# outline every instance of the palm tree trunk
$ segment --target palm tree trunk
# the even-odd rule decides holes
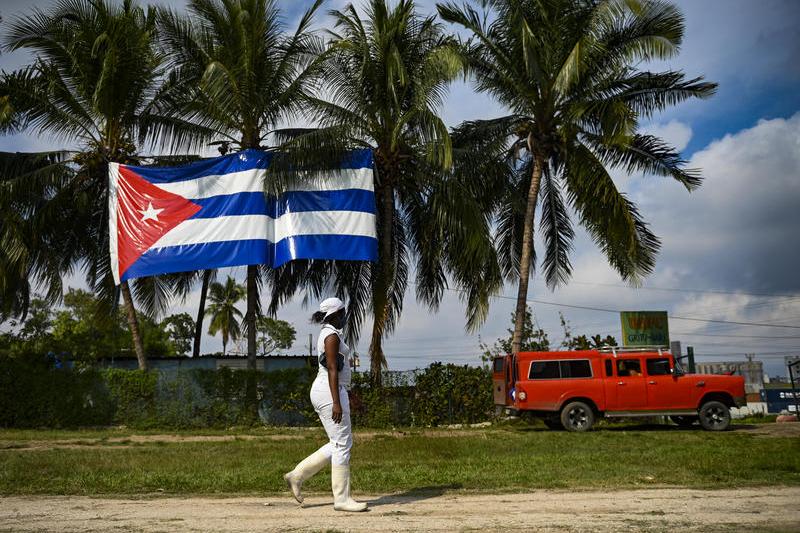
[[[530,276],[531,259],[533,251],[533,230],[536,206],[544,162],[544,158],[539,154],[534,154],[534,164],[528,196],[524,221],[523,237],[520,264],[520,275],[514,322],[514,331],[512,339],[512,352],[515,357],[520,352],[527,300],[528,287]]]
[[[381,373],[385,365],[385,356],[382,349],[382,340],[389,314],[390,297],[389,293],[393,277],[393,233],[392,229],[394,217],[394,191],[390,184],[384,183],[380,188],[378,197],[380,201],[379,240],[380,244],[377,271],[377,275],[373,277],[373,328],[371,342],[369,350],[370,356],[370,371],[373,384],[380,387],[382,381]],[[384,173],[384,180],[388,177]]]
[[[204,270],[203,274],[199,306],[197,316],[193,348],[193,357],[199,357],[201,344],[202,332],[207,294],[212,272],[214,271],[210,270]]]
[[[249,265],[247,272],[247,312],[245,317],[247,334],[247,364],[249,370],[256,370],[256,307],[258,296],[256,280],[258,269],[257,265]]]
[[[139,329],[133,301],[130,290],[129,285],[127,281],[123,281],[120,285],[124,303],[126,310],[127,318],[134,345],[134,349],[137,356],[139,368],[141,370],[148,370],[147,360],[145,355],[141,335]]]

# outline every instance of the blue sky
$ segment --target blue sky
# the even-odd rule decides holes
[[[656,270],[640,289],[625,287],[584,233],[579,230],[573,255],[574,281],[552,292],[536,277],[529,298],[563,305],[533,303],[538,322],[557,343],[562,336],[557,311],[563,311],[577,333],[619,334],[619,317],[614,314],[562,306],[567,305],[616,309],[664,309],[677,316],[791,327],[752,326],[671,320],[672,338],[694,345],[698,354],[711,360],[742,360],[747,352],[764,361],[771,374],[780,373],[783,354],[800,354],[800,337],[800,330],[800,281],[796,274],[800,253],[800,90],[800,38],[795,26],[800,17],[800,2],[792,0],[709,0],[677,2],[686,16],[686,35],[680,56],[642,69],[682,69],[690,76],[703,76],[720,84],[719,92],[712,100],[684,103],[656,117],[643,128],[661,135],[680,148],[690,165],[702,168],[706,183],[691,196],[678,185],[657,177],[614,175],[618,185],[636,201],[663,243]],[[456,293],[449,294],[435,318],[415,301],[409,292],[399,329],[385,345],[391,369],[422,367],[434,360],[461,363],[478,362],[478,336],[464,331],[464,309]],[[486,96],[476,94],[467,82],[454,84],[442,113],[450,126],[467,119],[497,117],[504,110]],[[506,332],[513,301],[498,297],[479,336],[490,343]],[[312,329],[307,319],[312,309],[303,309],[298,300],[282,309],[279,316],[296,324],[299,339],[292,352],[302,352]],[[1,150],[27,151],[61,145],[26,135],[0,138]],[[33,5],[47,7],[46,1],[4,0],[0,12],[6,21]],[[289,28],[310,2],[281,1]],[[0,55],[0,68],[13,70],[28,59],[22,53]],[[176,310],[195,312],[195,294],[187,302],[174,304]],[[207,339],[203,351],[220,349],[219,339]],[[421,11],[433,13],[433,1],[418,1]],[[342,7],[346,2],[329,0],[324,9]],[[365,354],[368,342],[362,340],[356,348]],[[180,9],[183,1],[160,2]],[[515,287],[507,286],[503,295],[513,296]],[[325,14],[318,17],[317,26],[326,25]],[[242,278],[244,269],[232,269],[233,274]]]

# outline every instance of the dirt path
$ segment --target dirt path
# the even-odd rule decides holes
[[[244,497],[219,499],[203,497],[180,498],[168,497],[125,499],[78,497],[0,497],[0,531],[142,531],[146,532],[223,531],[230,532],[273,531],[468,531],[472,530],[493,531],[611,532],[622,531],[800,531],[800,487],[770,487],[746,489],[705,491],[684,489],[656,489],[603,492],[578,492],[538,491],[522,494],[488,495],[460,494],[362,497],[371,504],[371,511],[361,514],[333,512],[329,496],[315,495],[307,498],[304,509],[280,496],[261,498]]]

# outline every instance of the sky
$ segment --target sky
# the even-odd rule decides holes
[[[683,103],[656,116],[642,128],[664,138],[680,149],[690,168],[701,168],[705,183],[693,194],[666,178],[614,172],[615,183],[634,201],[663,243],[655,270],[638,289],[625,285],[583,231],[578,228],[572,255],[573,279],[566,285],[551,291],[537,274],[528,292],[538,325],[547,331],[554,345],[564,339],[558,312],[563,313],[575,334],[612,334],[620,340],[619,310],[663,310],[670,313],[670,338],[695,347],[698,360],[735,361],[753,353],[770,375],[785,375],[784,355],[800,355],[800,219],[800,37],[795,24],[800,18],[800,2],[793,0],[684,0],[676,2],[686,16],[686,32],[680,55],[667,61],[638,67],[650,70],[675,69],[719,83],[718,94],[711,99]],[[477,333],[465,332],[464,307],[457,292],[449,291],[437,314],[416,303],[412,288],[406,296],[402,318],[396,332],[384,343],[390,370],[421,368],[435,361],[477,365],[480,341],[491,344],[510,327],[516,287],[509,284],[492,302],[489,318]],[[505,110],[488,96],[475,93],[469,81],[454,83],[441,113],[450,127],[464,120],[501,116]],[[281,309],[277,316],[294,324],[298,339],[288,353],[308,353],[308,337],[317,333],[308,320],[317,303],[304,309],[301,296]],[[0,150],[32,151],[63,146],[63,142],[29,135],[0,137]],[[1,0],[0,10],[4,23],[34,6],[45,8],[51,3],[43,0]],[[279,1],[289,29],[311,1]],[[13,70],[31,60],[24,53],[0,54],[0,69]],[[371,323],[366,320],[357,348],[365,370]],[[184,302],[175,302],[171,311],[195,313],[200,298],[195,292]],[[221,350],[221,339],[205,336],[203,352]],[[417,1],[421,12],[435,13],[435,1]],[[340,0],[327,0],[325,9],[340,8],[347,3]],[[185,2],[172,0],[156,2],[182,10]],[[245,267],[230,269],[229,273],[243,280]],[[316,19],[317,27],[323,28],[329,20],[324,13]],[[70,285],[83,286],[80,276],[71,276]]]

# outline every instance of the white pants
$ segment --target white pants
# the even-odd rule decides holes
[[[353,443],[351,426],[349,400],[347,391],[344,386],[339,386],[339,394],[342,411],[342,419],[340,423],[335,423],[332,418],[332,412],[333,402],[326,374],[320,374],[313,383],[310,394],[311,402],[321,421],[330,441],[318,450],[331,459],[332,464],[339,465],[349,465],[351,449]]]

